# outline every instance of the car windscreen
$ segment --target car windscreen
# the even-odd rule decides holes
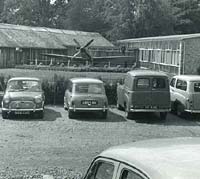
[[[75,84],[75,93],[91,94],[102,94],[104,93],[104,89],[102,84],[94,83],[89,84],[83,83],[78,83],[80,84]]]
[[[13,80],[9,82],[8,81],[7,87],[7,91],[26,91],[37,92],[42,90],[41,87],[41,85],[39,81],[33,80]]]

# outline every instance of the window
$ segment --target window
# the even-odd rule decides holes
[[[194,92],[200,92],[200,82],[195,82],[194,85]]]
[[[187,89],[187,82],[182,80],[177,80],[176,87],[178,89],[180,89],[186,91]]]
[[[177,79],[173,78],[170,83],[170,86],[174,87],[175,85],[176,80]]]
[[[108,162],[100,161],[95,162],[94,164],[89,171],[87,175],[86,179],[112,179],[114,171],[114,165],[112,163]]]
[[[167,81],[163,78],[153,78],[152,83],[152,87],[155,89],[161,89],[166,87],[166,83],[164,82]]]
[[[144,89],[149,88],[150,84],[150,82],[148,78],[141,78],[137,80],[136,87],[140,89]]]
[[[121,178],[119,179],[143,179],[141,176],[134,172],[130,170],[126,170],[126,169],[122,171]]]
[[[81,84],[76,84],[75,87],[75,92],[77,93],[81,93],[96,94],[102,94],[103,92],[103,88],[102,84],[98,84],[90,83],[92,84],[79,83]]]

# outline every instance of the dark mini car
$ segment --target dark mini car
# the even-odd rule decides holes
[[[10,114],[18,115],[25,114],[36,114],[38,118],[43,118],[44,108],[44,101],[45,99],[44,94],[42,90],[41,83],[40,79],[36,78],[29,78],[20,77],[16,78],[12,78],[8,81],[2,102],[2,117],[5,118],[9,118]]]
[[[98,79],[88,78],[73,78],[69,80],[69,83],[68,87],[65,92],[64,99],[64,108],[69,111],[68,112],[69,118],[73,118],[76,112],[96,112],[101,113],[103,119],[107,117],[108,103],[108,101],[105,93],[105,89],[102,81]]]

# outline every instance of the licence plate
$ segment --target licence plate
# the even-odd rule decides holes
[[[17,115],[30,114],[30,112],[28,111],[15,111],[16,116]]]
[[[80,104],[87,105],[96,105],[97,103],[97,101],[93,100],[85,100],[80,102],[82,103]]]

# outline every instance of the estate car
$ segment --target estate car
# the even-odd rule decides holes
[[[167,112],[171,111],[170,110],[170,97],[169,82],[168,77],[166,74],[159,72],[148,70],[135,70],[127,73],[125,77],[124,84],[118,84],[117,91],[117,105],[118,109],[125,109],[127,119],[128,118],[130,117],[132,113],[137,112],[159,112],[162,119],[166,119]]]
[[[106,118],[107,117],[108,105],[108,101],[106,96],[105,91],[104,85],[102,81],[98,79],[88,78],[73,78],[69,80],[68,87],[65,92],[64,99],[64,108],[69,111],[68,112],[69,118],[73,118],[76,112],[96,112],[101,113],[102,118]]]
[[[141,141],[110,148],[104,151],[94,159],[85,176],[84,179],[200,179],[200,172],[199,168],[200,164],[200,138],[193,138],[187,137],[185,138],[154,139]]]
[[[182,112],[196,113],[200,113],[200,76],[196,75],[178,75],[173,77],[170,83],[170,90],[171,98],[172,110],[178,114],[176,115],[180,115],[184,113]]]
[[[36,114],[38,118],[43,118],[44,106],[44,101],[45,99],[43,91],[42,92],[41,81],[37,78],[36,78],[14,77],[16,78],[11,78],[8,82],[6,88],[3,98],[2,103],[2,116],[3,118],[7,118],[12,114],[20,114],[18,115],[25,114]]]

